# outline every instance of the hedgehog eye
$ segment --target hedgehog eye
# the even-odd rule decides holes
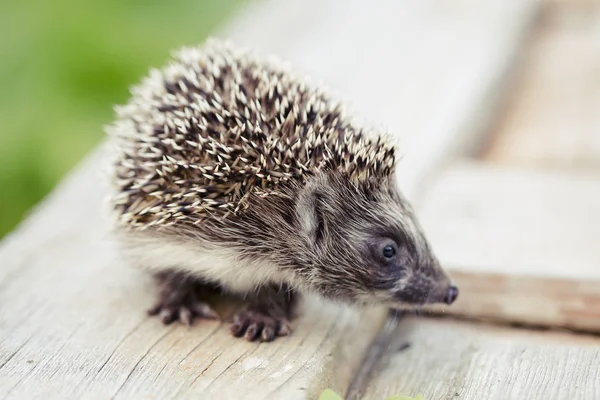
[[[382,253],[385,258],[390,259],[394,257],[396,253],[396,249],[391,245],[385,245],[387,246],[383,247]]]
[[[383,261],[388,262],[394,259],[398,253],[398,249],[396,244],[394,240],[388,239],[384,239],[379,242],[377,248],[377,253],[378,251],[377,257]]]

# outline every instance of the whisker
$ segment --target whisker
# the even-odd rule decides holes
[[[413,311],[415,316],[419,318],[423,316],[422,310],[422,306],[420,305],[416,305],[414,306],[413,307]]]

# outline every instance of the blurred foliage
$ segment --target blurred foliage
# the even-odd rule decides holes
[[[103,138],[103,128],[113,117],[112,105],[127,101],[129,86],[136,83],[151,67],[163,65],[173,49],[183,45],[200,44],[243,0],[169,0],[144,2],[131,0],[90,0],[83,2],[72,0],[45,1],[41,0],[3,0],[0,18],[0,237],[12,229],[30,208],[48,193],[64,174]]]
[[[320,395],[318,400],[343,400],[342,396],[337,393],[331,389],[327,388]],[[384,400],[424,400],[423,395],[417,395],[416,397],[402,396],[395,396],[389,397]]]

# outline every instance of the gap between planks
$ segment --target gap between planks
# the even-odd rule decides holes
[[[395,395],[416,396],[420,394],[427,400],[548,400],[600,399],[600,338],[556,332],[533,332],[528,330],[469,323],[449,320],[435,320],[413,317],[403,323],[397,333],[401,340],[409,342],[411,346],[399,352],[388,351],[377,370],[377,376],[368,387],[363,398],[368,399],[383,399]],[[391,348],[404,348],[393,343]]]

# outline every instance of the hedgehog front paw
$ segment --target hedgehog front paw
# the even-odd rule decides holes
[[[270,342],[280,336],[284,336],[289,335],[292,331],[291,325],[288,319],[283,316],[256,308],[252,306],[236,313],[233,318],[233,323],[230,330],[234,337],[243,337],[249,341],[254,341],[258,339],[262,342]]]
[[[159,298],[156,304],[146,312],[151,316],[158,316],[166,326],[178,320],[179,321],[190,327],[195,318],[220,319],[218,314],[210,305],[198,299],[196,291],[201,288],[195,282],[184,279],[175,274],[169,272],[156,275],[159,288]]]

